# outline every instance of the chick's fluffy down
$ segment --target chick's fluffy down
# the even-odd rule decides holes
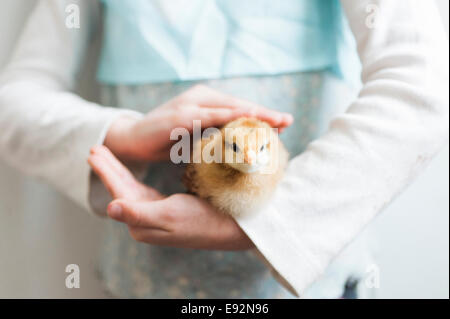
[[[234,168],[225,161],[225,153],[230,151],[230,143],[226,139],[225,128],[237,128],[237,134],[245,135],[257,128],[271,129],[267,123],[251,118],[241,118],[227,124],[218,132],[213,136],[201,139],[194,147],[199,147],[203,151],[205,147],[209,144],[208,149],[211,149],[211,145],[221,148],[222,152],[221,156],[221,161],[208,163],[203,160],[199,163],[189,163],[186,169],[183,181],[188,190],[209,202],[220,211],[235,216],[250,213],[256,210],[270,198],[282,176],[288,160],[289,155],[277,135],[267,147],[270,147],[271,160],[275,160],[276,165],[271,168],[270,173],[264,172],[258,172],[246,173]],[[242,150],[247,149],[247,145],[240,145]],[[214,149],[211,154],[216,156],[221,154],[214,154]],[[257,146],[261,149],[263,146]]]

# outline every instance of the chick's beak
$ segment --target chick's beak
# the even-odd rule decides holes
[[[249,150],[244,153],[244,161],[246,164],[250,164],[250,165],[254,163],[256,159],[256,154],[253,150]]]

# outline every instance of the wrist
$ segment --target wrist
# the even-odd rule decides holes
[[[105,137],[104,145],[110,149],[113,154],[120,158],[125,159],[133,159],[133,157],[135,146],[135,140],[133,137],[134,127],[138,119],[127,116],[122,116],[113,121],[110,126]]]

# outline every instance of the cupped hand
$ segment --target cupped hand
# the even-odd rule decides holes
[[[117,156],[122,159],[145,161],[155,161],[168,159],[171,145],[174,141],[170,141],[170,132],[175,128],[185,128],[191,132],[193,128],[193,120],[200,120],[202,128],[222,126],[228,122],[242,116],[256,117],[267,122],[272,126],[282,130],[293,122],[292,115],[268,109],[254,103],[227,95],[202,85],[197,85],[178,96],[151,111],[141,119],[122,117],[115,121],[110,127],[107,133],[104,144]]]
[[[255,246],[233,219],[229,216],[219,212],[205,201],[194,196],[185,194],[177,194],[170,196],[165,196],[154,189],[137,181],[128,169],[104,146],[96,146],[91,149],[91,154],[88,161],[93,170],[99,177],[114,199],[108,206],[107,210],[109,217],[117,221],[127,224],[131,236],[137,241],[151,244],[187,248],[223,250],[240,250],[249,249]]]

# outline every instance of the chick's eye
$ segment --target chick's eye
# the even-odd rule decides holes
[[[232,148],[234,152],[238,152],[239,150],[239,149],[236,143],[233,143],[232,146]]]
[[[265,145],[263,145],[260,147],[260,151],[263,151],[265,149]]]

